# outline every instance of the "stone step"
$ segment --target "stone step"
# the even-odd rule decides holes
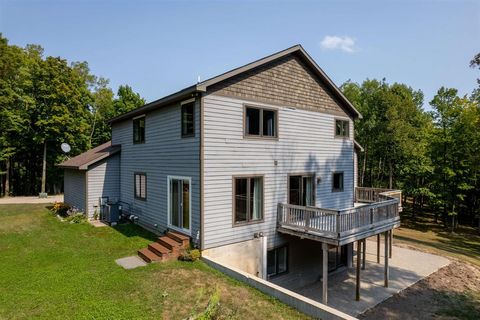
[[[157,255],[161,257],[163,259],[168,257],[172,251],[161,244],[157,242],[155,242],[148,245],[148,249],[153,252]]]
[[[181,233],[174,231],[170,231],[165,235],[172,239],[180,243],[182,248],[186,249],[189,247],[190,243],[190,237]]]
[[[177,241],[167,236],[163,236],[158,238],[157,242],[167,248],[173,251],[177,252],[181,248],[182,244],[181,242],[177,242]]]
[[[148,249],[149,248],[143,248],[145,249],[141,249],[137,252],[140,258],[141,258],[148,263],[153,262],[157,262],[162,260],[162,258],[153,252]]]

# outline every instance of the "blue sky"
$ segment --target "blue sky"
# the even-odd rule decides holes
[[[301,44],[334,81],[338,85],[349,79],[360,82],[367,78],[386,78],[388,82],[402,82],[425,92],[425,102],[429,102],[440,86],[456,87],[461,94],[469,94],[475,86],[478,72],[467,65],[475,53],[480,52],[480,1],[404,1],[400,2],[332,1],[315,2],[311,1],[155,1],[0,1],[0,30],[12,44],[23,46],[29,42],[43,45],[46,55],[60,56],[72,61],[87,61],[93,73],[108,78],[114,91],[121,84],[129,84],[149,102],[196,82],[198,76],[205,79],[296,44]]]

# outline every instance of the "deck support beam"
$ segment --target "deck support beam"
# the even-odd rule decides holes
[[[328,301],[328,244],[326,243],[322,243],[322,250],[323,254],[322,265],[322,303],[326,305]]]
[[[390,259],[392,258],[392,254],[393,238],[393,229],[391,229],[390,232],[389,250],[389,257]]]
[[[377,264],[380,264],[380,243],[381,237],[380,239],[380,234],[377,234]]]
[[[360,275],[361,255],[361,240],[358,240],[357,243],[357,253],[356,272],[356,296],[355,300],[358,301],[360,300]]]
[[[384,251],[384,262],[385,260],[384,267],[384,286],[388,288],[389,276],[389,264],[388,266],[389,260],[389,231],[386,231],[384,234],[385,238]]]
[[[366,256],[366,238],[362,240],[363,245],[362,252],[362,270],[365,270]]]

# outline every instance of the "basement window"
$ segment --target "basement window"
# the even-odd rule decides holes
[[[286,245],[267,251],[267,273],[268,279],[288,272],[288,247],[289,246]]]

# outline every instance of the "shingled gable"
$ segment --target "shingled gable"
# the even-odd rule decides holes
[[[111,141],[105,143],[72,158],[65,161],[58,165],[58,167],[68,169],[87,170],[89,166],[94,164],[104,159],[121,151],[121,146],[112,146]]]
[[[240,67],[191,86],[172,94],[147,104],[141,107],[119,116],[113,118],[108,121],[110,124],[137,116],[153,110],[185,99],[194,96],[199,93],[203,93],[213,89],[214,92],[217,88],[230,79],[240,76],[245,73],[254,71],[262,67],[282,58],[285,60],[287,56],[294,56],[296,60],[302,63],[314,77],[315,75],[320,83],[325,89],[330,97],[335,100],[347,115],[354,119],[362,118],[362,116],[343,94],[337,86],[333,82],[308,54],[301,45],[297,45]]]

